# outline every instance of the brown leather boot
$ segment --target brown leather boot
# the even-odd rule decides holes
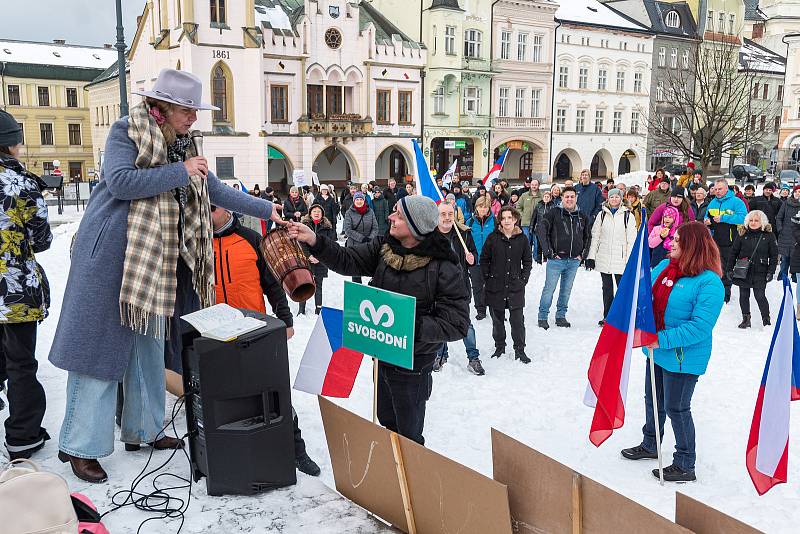
[[[97,459],[86,459],[75,457],[61,451],[58,454],[58,459],[63,463],[69,462],[73,473],[76,477],[90,483],[102,483],[106,482],[108,478],[106,473],[100,464]]]
[[[183,449],[185,444],[184,444],[183,440],[173,437],[165,436],[154,442],[149,443],[147,444],[157,450],[164,450]],[[131,444],[125,443],[125,451],[131,452],[140,450],[141,446],[140,444]]]

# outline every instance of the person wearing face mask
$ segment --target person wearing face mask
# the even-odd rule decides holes
[[[191,293],[201,308],[215,304],[213,237],[210,204],[281,224],[280,206],[227,186],[209,171],[206,157],[196,155],[189,134],[200,110],[217,109],[202,102],[202,81],[187,71],[163,69],[151,91],[138,91],[146,100],[131,108],[129,115],[113,123],[106,144],[101,181],[95,186],[74,241],[71,264],[60,316],[48,359],[57,367],[68,371],[65,413],[59,441],[59,460],[69,464],[76,477],[91,483],[105,482],[107,475],[97,459],[113,454],[115,405],[118,383],[125,383],[120,438],[130,451],[146,444],[157,450],[183,448],[183,441],[163,434],[165,408],[165,337],[177,318],[196,309],[181,309]]]
[[[778,245],[780,257],[780,266],[779,281],[788,274],[790,259],[795,242],[793,233],[792,220],[800,210],[800,185],[795,185],[792,191],[792,195],[783,203],[776,217],[776,228],[778,239]]]
[[[608,191],[608,199],[604,204],[593,225],[591,243],[585,264],[587,270],[595,269],[601,273],[603,301],[603,317],[598,324],[603,327],[614,297],[614,285],[618,287],[629,256],[634,245],[637,233],[635,219],[626,206],[622,202],[622,194],[619,189],[613,188]]]

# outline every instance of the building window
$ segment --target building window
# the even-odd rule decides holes
[[[343,38],[341,33],[338,29],[334,28],[330,28],[325,31],[324,36],[324,40],[327,46],[331,49],[335,50],[341,47],[342,42]]]
[[[42,162],[43,172],[44,175],[51,175],[55,168],[52,162]]]
[[[582,109],[576,110],[576,133],[583,133],[585,130],[585,122],[586,110]]]
[[[524,117],[525,99],[525,88],[517,88],[515,94],[515,117],[519,118]]]
[[[378,124],[391,124],[391,90],[379,90],[377,92],[377,120]]]
[[[760,131],[763,132],[766,130],[766,117],[765,115],[761,115],[760,120]]]
[[[464,114],[480,114],[481,89],[477,87],[466,87],[464,91],[463,103]]]
[[[800,119],[800,99],[798,99],[797,110],[797,116],[796,118]]]
[[[543,54],[543,46],[544,36],[540,34],[533,35],[533,51],[532,60],[534,63],[538,63],[542,62]]]
[[[468,58],[480,58],[481,54],[481,32],[474,29],[465,30],[464,47],[464,56]]]
[[[750,119],[750,130],[754,132],[756,128],[756,116],[751,116]]]
[[[595,119],[595,133],[602,133],[604,129],[604,110],[596,110]]]
[[[445,53],[451,55],[455,55],[455,44],[456,26],[445,26]]]
[[[509,95],[510,88],[506,87],[499,87],[499,104],[498,117],[508,117]]]
[[[229,118],[228,109],[228,86],[229,80],[226,72],[222,65],[218,64],[213,70],[212,83],[212,104],[220,109],[213,112],[213,118],[214,122],[228,122]]]
[[[21,130],[21,135],[22,139],[21,144],[25,145],[25,131],[24,124],[22,123],[18,123],[19,126]]]
[[[616,91],[619,92],[624,92],[625,88],[625,72],[623,71],[618,71],[617,73],[616,86]]]
[[[69,161],[68,164],[68,171],[70,180],[77,181],[82,178],[82,162]]]
[[[402,125],[410,125],[412,122],[412,92],[408,91],[398,91],[398,122]]]
[[[640,93],[642,92],[643,80],[643,73],[637,71],[634,75],[634,92],[636,93]]]
[[[8,85],[7,91],[8,95],[8,105],[17,106],[21,105],[20,89],[20,85]]]
[[[769,84],[765,84],[767,83],[763,84],[762,94],[762,98],[766,100],[767,98],[768,100],[769,90]]]
[[[621,133],[622,129],[622,111],[615,111],[613,114],[613,133]]]
[[[665,67],[666,63],[666,48],[664,47],[660,47],[659,49],[658,62],[658,66],[661,67]]]
[[[677,49],[675,48],[671,48],[670,55],[670,68],[677,68]]]
[[[270,85],[270,98],[271,120],[272,123],[284,123],[288,122],[288,86],[284,85]]]
[[[444,114],[444,89],[443,85],[439,85],[434,92],[433,97],[434,110],[434,114]]]
[[[639,124],[639,112],[635,111],[631,113],[631,121],[630,130],[631,134],[638,134]]]
[[[731,13],[729,16],[729,20],[728,33],[732,35],[736,32],[734,31],[735,27],[735,14]]]
[[[40,144],[44,146],[50,146],[54,145],[53,132],[53,123],[40,123]]]
[[[559,66],[559,88],[567,88],[568,84],[569,67],[565,66]]]
[[[531,89],[531,117],[537,118],[541,116],[541,89]]]
[[[566,108],[558,108],[556,116],[556,132],[564,132],[566,124]]]
[[[234,157],[216,157],[216,173],[219,178],[235,178]]]
[[[528,33],[518,33],[517,60],[520,61],[525,61],[527,55]]]
[[[49,87],[37,86],[38,104],[41,107],[49,107],[50,105],[49,91]]]
[[[76,88],[66,88],[66,103],[67,107],[74,108],[78,108],[78,94]]]
[[[782,101],[783,99],[784,86],[782,85],[778,85],[777,88],[777,93],[776,98],[778,101]]]
[[[774,119],[773,133],[778,133],[780,128],[780,116],[776,116]]]
[[[714,13],[713,9],[708,11],[706,22],[707,20],[707,24],[711,30],[713,30],[714,18]]]
[[[673,10],[668,12],[665,17],[665,23],[667,27],[676,28],[680,27],[680,20],[679,16],[677,12]]]
[[[657,82],[656,91],[656,101],[660,102],[664,100],[664,90],[663,81],[659,81]]]
[[[68,136],[70,145],[82,145],[81,132],[81,128],[80,124],[68,124]]]
[[[508,31],[501,31],[501,59],[508,60],[510,57],[510,48],[512,32]]]
[[[210,0],[210,12],[211,16],[210,18],[211,22],[217,24],[221,25],[226,24],[226,0]]]
[[[598,90],[603,91],[607,90],[607,75],[608,71],[604,68],[600,68],[598,71]]]
[[[579,83],[578,85],[579,89],[587,89],[588,83],[588,67],[583,67],[583,66],[579,68]]]
[[[682,56],[683,69],[688,69],[689,67],[689,52],[688,50],[684,50]]]
[[[755,83],[754,83],[752,91],[752,98],[754,99],[758,99],[759,93],[759,83],[757,82]]]
[[[323,86],[309,84],[307,87],[307,97],[308,113],[311,117],[324,115],[325,112],[324,107],[324,101]]]
[[[720,33],[724,33],[725,29],[725,16],[724,12],[720,12],[718,15],[718,20],[717,31]]]

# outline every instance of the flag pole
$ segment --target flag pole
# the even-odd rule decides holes
[[[377,424],[377,405],[378,383],[378,362],[377,358],[373,357],[373,380],[374,386],[373,395],[373,399],[372,420],[373,424]]]
[[[658,413],[658,405],[656,387],[654,357],[652,348],[648,347],[649,361],[650,371],[651,393],[652,402],[654,415],[657,453],[658,459],[658,466],[660,485],[664,486],[663,466],[663,462],[661,445],[660,424]]]

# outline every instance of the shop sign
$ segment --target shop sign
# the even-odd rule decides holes
[[[444,149],[466,149],[466,141],[452,140],[444,140]]]

